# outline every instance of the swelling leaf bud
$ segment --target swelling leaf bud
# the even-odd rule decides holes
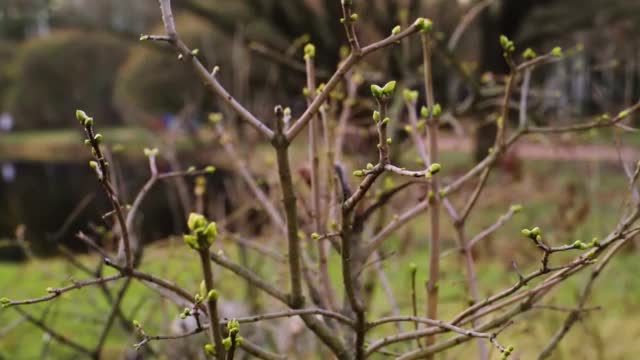
[[[316,53],[316,49],[314,45],[310,43],[308,43],[304,48],[304,56],[305,60],[313,59],[315,57]]]
[[[194,231],[201,228],[205,227],[207,225],[207,221],[203,215],[195,213],[190,213],[188,220],[188,226],[189,230]]]
[[[385,84],[383,88],[382,87],[382,92],[384,96],[389,97],[394,93],[396,85],[396,81],[394,80],[392,80]]]
[[[418,18],[414,23],[418,29],[422,32],[427,33],[431,32],[433,25],[432,21],[429,19],[422,18]]]
[[[373,119],[376,123],[380,121],[381,117],[380,113],[378,111],[374,111],[373,114]]]
[[[214,357],[216,354],[215,350],[215,346],[212,344],[209,343],[204,345],[204,350],[206,355],[210,357]]]
[[[430,165],[429,169],[429,173],[434,174],[436,174],[441,171],[442,167],[439,163],[434,163]]]
[[[530,48],[528,48],[523,52],[522,57],[526,60],[530,60],[536,58],[537,56],[536,52]]]
[[[76,118],[80,123],[80,124],[84,126],[88,126],[87,123],[92,118],[87,115],[84,111],[80,110],[76,110]],[[92,124],[92,122],[91,120],[90,124]]]
[[[381,98],[383,95],[383,88],[375,84],[372,84],[371,87],[371,91],[373,96],[377,98]]]

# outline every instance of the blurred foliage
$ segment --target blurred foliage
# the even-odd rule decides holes
[[[131,51],[129,58],[119,71],[116,78],[114,98],[116,106],[124,113],[133,106],[148,113],[161,114],[166,112],[177,113],[185,106],[187,101],[202,103],[204,96],[204,86],[191,66],[184,62],[177,61],[175,53],[167,44],[159,43],[142,43]],[[201,53],[209,55],[209,49],[218,49],[215,44],[221,44],[224,39],[222,35],[214,30],[208,23],[196,17],[184,16],[178,16],[176,22],[184,41],[188,43],[190,47],[200,49]],[[229,56],[220,58],[220,66],[229,65]],[[164,29],[160,25],[150,33],[163,33]],[[214,51],[211,55],[219,54]]]
[[[116,71],[128,54],[128,46],[110,35],[102,33],[86,33],[78,31],[60,31],[50,36],[29,41],[21,47],[10,68],[10,79],[13,80],[5,99],[6,108],[15,117],[17,129],[67,127],[74,126],[73,111],[77,108],[92,109],[92,114],[104,124],[115,124],[119,122],[119,118],[111,103],[112,93]]]
[[[10,83],[8,77],[8,66],[12,60],[16,53],[17,45],[10,42],[0,40],[0,99],[3,98]],[[0,101],[0,113],[3,109],[1,102]]]

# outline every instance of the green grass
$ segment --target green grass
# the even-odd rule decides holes
[[[470,218],[468,234],[473,234],[491,224],[514,203],[522,203],[525,208],[496,233],[477,247],[478,275],[482,295],[487,296],[514,283],[516,276],[509,265],[514,258],[524,273],[537,269],[540,253],[518,233],[524,227],[541,226],[546,240],[554,244],[566,244],[578,239],[588,241],[594,236],[602,237],[610,231],[618,218],[627,189],[626,181],[617,167],[608,165],[540,162],[526,162],[523,180],[513,184],[505,174],[496,172],[491,176],[488,187],[478,203],[476,215]],[[629,248],[616,257],[597,281],[595,294],[589,301],[590,306],[601,305],[603,309],[591,313],[571,331],[553,359],[634,359],[637,353],[636,341],[640,334],[640,256]],[[66,294],[52,302],[23,307],[36,317],[43,314],[56,331],[90,348],[94,345],[109,308],[98,289],[85,289]],[[405,239],[402,231],[385,243],[385,253],[395,252],[383,265],[403,314],[410,314],[409,263],[418,265],[418,300],[420,312],[424,307],[428,257],[426,215],[408,225],[414,242],[404,253],[400,245]],[[35,260],[26,264],[0,264],[0,296],[21,299],[45,295],[45,288],[67,285],[70,275],[79,280],[87,278],[62,260]],[[179,238],[154,244],[147,249],[141,269],[169,279],[196,293],[201,276],[196,254],[186,249]],[[520,359],[533,359],[561,324],[567,314],[554,311],[534,309],[520,317],[499,337],[502,343],[515,346]],[[138,319],[149,334],[166,334],[165,322],[177,319],[181,309],[164,301],[154,291],[135,281],[123,303],[124,313],[131,319]],[[458,254],[453,252],[442,260],[443,274],[440,286],[442,319],[448,319],[463,308],[467,298],[463,269]],[[24,321],[0,338],[0,354],[9,359],[38,359],[43,346],[43,333]],[[546,298],[545,303],[571,308],[589,273],[588,269],[565,283]],[[232,274],[216,268],[222,302],[245,302],[247,297],[245,283]],[[248,263],[265,278],[286,289],[288,283],[284,273],[261,255],[251,252]],[[116,359],[136,341],[116,324],[109,336],[105,350],[105,359]],[[368,315],[370,319],[391,314],[391,309],[381,289],[376,287],[371,297]],[[468,166],[465,158],[455,154],[443,154],[443,177],[453,176]],[[475,343],[470,342],[443,355],[439,359],[475,359]],[[566,218],[586,201],[590,203],[589,213],[576,227],[566,226]],[[53,341],[50,345],[50,359],[74,359],[78,355]],[[0,310],[0,332],[19,318],[19,314],[11,308]],[[443,231],[443,251],[456,247],[451,226],[445,217]],[[560,206],[567,196],[567,186],[573,184],[577,189],[573,206],[563,213]],[[226,241],[213,246],[240,262],[236,245]],[[340,284],[340,261],[335,255],[330,258],[331,276],[335,284]],[[369,341],[397,332],[390,323],[371,332]],[[261,296],[260,303],[266,308],[262,312],[280,310],[282,306]],[[93,267],[100,260],[95,257],[83,257],[81,261]],[[401,198],[391,205],[398,212],[406,206]],[[401,352],[408,350],[403,344],[388,349]],[[115,291],[121,281],[110,285]],[[207,340],[201,336],[197,340],[203,343]],[[413,326],[405,322],[404,330]]]

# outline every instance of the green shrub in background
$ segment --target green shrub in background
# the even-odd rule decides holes
[[[13,58],[17,49],[17,45],[10,42],[4,41],[0,41],[0,99],[3,98],[10,83],[8,77],[8,66]],[[1,113],[4,109],[0,100],[0,111]]]
[[[5,109],[15,117],[17,129],[34,129],[70,127],[70,109],[81,107],[91,107],[110,125],[118,123],[119,117],[112,104],[112,97],[114,81],[118,67],[125,61],[128,53],[127,43],[113,36],[101,33],[89,33],[78,31],[64,31],[54,33],[50,36],[29,41],[19,49],[9,69],[9,77],[11,84],[5,96]]]
[[[176,113],[185,106],[187,99],[198,102],[199,106],[203,105],[205,89],[192,67],[180,61],[170,54],[176,52],[167,46],[160,49],[142,44],[132,50],[128,59],[118,72],[116,79],[114,98],[116,106],[124,114],[131,106],[152,114],[161,114],[167,112]],[[229,49],[215,46],[223,42],[223,35],[217,32],[206,22],[196,17],[184,16],[178,16],[177,21],[183,30],[185,40],[208,55],[212,55],[217,65],[226,66],[230,63]],[[165,30],[161,26],[155,29],[155,33],[161,33]]]

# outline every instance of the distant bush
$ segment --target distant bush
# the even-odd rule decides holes
[[[92,107],[110,124],[117,123],[119,118],[112,105],[112,93],[116,70],[126,58],[129,47],[123,42],[107,34],[66,31],[55,33],[50,36],[33,40],[25,44],[18,52],[10,68],[9,75],[12,84],[5,97],[5,108],[15,117],[17,129],[70,127],[74,123],[69,121],[71,115],[70,110],[80,107]]]
[[[167,46],[160,49],[156,47],[150,47],[145,44],[133,49],[127,61],[118,73],[115,88],[115,105],[124,112],[128,107],[133,106],[148,113],[159,114],[167,112],[176,113],[184,106],[186,100],[202,99],[205,89],[192,67],[178,61],[175,56],[170,56],[169,52],[176,52]],[[223,35],[218,33],[207,23],[199,18],[186,16],[178,16],[177,21],[183,29],[185,39],[197,49],[217,55],[229,52],[226,50],[222,51],[214,45],[223,43]],[[229,60],[230,56],[219,56],[219,61]],[[158,27],[156,33],[163,33],[162,27]]]
[[[16,50],[16,45],[9,42],[0,41],[0,99],[3,98],[7,88],[9,87],[10,82],[8,78],[8,66],[13,58],[15,54]],[[1,102],[0,103],[0,111],[3,110]]]

